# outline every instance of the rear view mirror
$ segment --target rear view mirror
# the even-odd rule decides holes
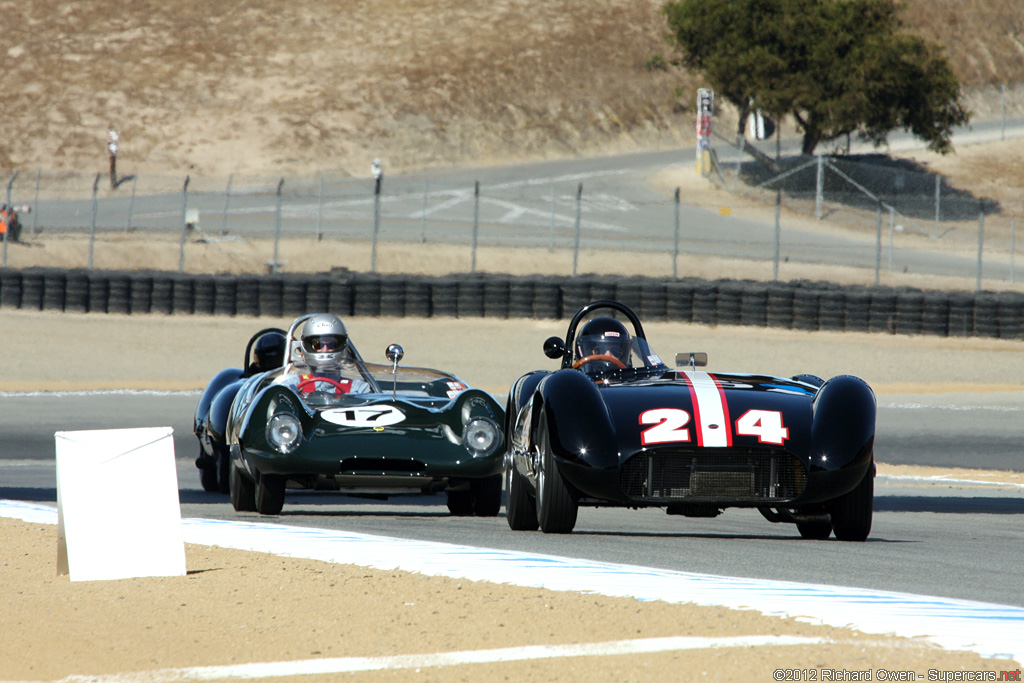
[[[563,357],[565,352],[565,342],[559,337],[549,337],[545,341],[543,345],[544,354],[549,358],[556,359]]]
[[[706,367],[708,363],[708,354],[705,352],[686,352],[682,353],[677,353],[675,359],[675,363],[677,367],[689,367],[692,369],[699,367]]]

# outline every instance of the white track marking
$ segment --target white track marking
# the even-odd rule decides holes
[[[463,665],[575,657],[615,656],[673,651],[708,649],[820,645],[836,642],[825,638],[764,635],[711,638],[699,637],[669,637],[564,645],[549,645],[397,656],[332,658],[157,670],[104,675],[72,675],[53,683],[180,683],[231,679],[248,680],[264,678],[458,666]],[[863,645],[865,641],[847,641]]]
[[[711,575],[494,549],[376,536],[345,531],[223,520],[182,519],[182,529],[185,542],[390,570],[401,570],[427,575],[575,592],[590,592],[611,596],[756,610],[767,615],[793,617],[814,623],[923,640],[947,649],[971,651],[987,657],[1002,657],[1024,662],[1024,608],[965,600],[839,586]],[[36,504],[0,500],[0,515],[37,523],[56,523],[56,508]]]

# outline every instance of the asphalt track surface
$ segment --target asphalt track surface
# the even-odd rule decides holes
[[[1024,593],[1020,586],[1020,548],[1024,546],[1024,487],[880,477],[876,480],[875,525],[866,544],[803,541],[792,525],[771,525],[754,510],[729,510],[715,520],[669,517],[659,510],[582,509],[575,532],[569,535],[511,532],[502,515],[495,518],[450,517],[442,496],[414,496],[380,502],[322,493],[289,492],[283,514],[271,517],[233,511],[225,496],[201,491],[193,459],[198,447],[190,428],[198,393],[111,392],[86,394],[3,394],[0,415],[0,498],[56,506],[54,432],[84,429],[173,426],[182,517],[264,522],[533,553],[719,575],[837,585],[972,600],[1024,607]],[[1022,410],[1012,394],[979,394],[972,397],[940,394],[880,399],[876,454],[882,463],[1022,470],[1016,430]]]

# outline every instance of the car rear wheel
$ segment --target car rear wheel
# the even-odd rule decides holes
[[[246,477],[238,467],[230,465],[230,501],[235,511],[256,511],[255,494],[255,483]]]
[[[546,417],[542,415],[537,430],[536,445],[540,448],[536,503],[537,516],[540,528],[544,533],[568,533],[572,531],[577,520],[578,504],[557,470],[551,447],[550,436],[546,422]]]
[[[502,477],[501,474],[471,481],[471,490],[473,497],[473,512],[478,516],[492,517],[498,514],[501,507],[502,485]]]
[[[464,491],[447,491],[447,506],[451,515],[461,516],[465,516],[473,514],[474,503],[472,490]]]
[[[536,531],[539,525],[537,514],[536,501],[530,493],[525,477],[520,473],[513,464],[506,473],[506,517],[509,527],[513,530]]]
[[[282,475],[261,474],[256,485],[255,496],[256,511],[264,515],[278,515],[282,510],[285,497],[285,479]]]
[[[218,480],[218,469],[215,463],[214,464],[199,465],[200,477],[200,481],[202,489],[207,492],[220,492],[220,488]],[[200,446],[200,461],[209,462],[206,458],[202,446]]]
[[[230,494],[230,471],[232,467],[230,454],[226,446],[222,445],[215,448],[217,463],[216,467],[218,486],[217,491],[226,494]]]
[[[813,540],[823,540],[828,539],[832,532],[832,525],[830,520],[823,520],[818,519],[810,521],[800,522],[795,523],[802,538]]]
[[[871,529],[873,512],[873,489],[874,467],[872,466],[865,475],[861,482],[850,492],[829,502],[827,506],[831,515],[833,529],[837,539],[844,541],[865,541]]]

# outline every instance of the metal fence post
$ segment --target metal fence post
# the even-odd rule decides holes
[[[935,179],[935,237],[939,236],[940,231],[941,209],[941,191],[942,177],[936,174]]]
[[[984,218],[985,216],[983,206],[981,206],[979,210],[978,244],[977,263],[977,268],[976,291],[981,291],[982,269],[983,247]]]
[[[88,268],[90,271],[93,267],[94,245],[96,226],[98,207],[98,201],[97,197],[98,191],[98,185],[102,174],[96,173],[92,191],[92,199],[91,222],[88,258]]]
[[[471,273],[475,273],[476,268],[479,224],[479,208],[480,186],[479,181],[475,181],[474,194],[473,228],[472,239]]]
[[[880,280],[880,272],[882,244],[882,203],[878,200],[877,205],[876,238],[875,270],[874,283],[878,287]]]
[[[555,228],[556,206],[555,184],[552,180],[551,187],[551,209],[549,235],[549,248],[553,250],[555,246]]]
[[[1010,234],[1010,279],[1011,283],[1015,282],[1015,218],[1011,219]]]
[[[1005,140],[1006,120],[1006,87],[1005,83],[1001,85],[1001,141]]]
[[[889,224],[889,243],[888,266],[888,270],[891,272],[894,266],[894,244],[895,222],[895,209],[893,206],[889,206],[889,215],[890,219]]]
[[[371,259],[371,273],[376,273],[376,257],[380,218],[380,198],[382,182],[382,176],[377,178],[374,187],[374,204],[373,227]]]
[[[133,215],[134,201],[135,201],[137,182],[137,174],[132,176],[132,188],[129,203],[128,211],[126,220],[125,231],[126,233],[130,232]]]
[[[674,240],[673,263],[673,278],[677,280],[677,265],[679,249],[680,215],[680,188],[676,187],[674,194]]]
[[[428,205],[429,180],[425,179],[424,181],[423,202],[423,209],[422,209],[420,226],[421,230],[421,234],[420,243],[423,244],[426,242],[425,233],[427,209]]]
[[[7,268],[7,234],[8,230],[3,230],[3,267]],[[10,206],[10,190],[14,183],[14,180],[17,176],[17,171],[14,171],[14,175],[10,176],[10,180],[7,184],[7,206]]]
[[[776,193],[775,212],[774,254],[773,261],[773,281],[778,281],[779,275],[779,266],[781,246],[781,223],[780,225],[782,197],[781,189],[777,189]]]
[[[227,234],[227,224],[229,204],[233,177],[233,173],[229,175],[226,188],[224,207],[222,217],[222,234]]]
[[[577,190],[576,203],[574,248],[573,267],[572,274],[574,278],[577,274],[578,259],[580,242],[581,218],[581,203],[583,184],[579,182]]]
[[[322,231],[323,205],[324,173],[320,171],[319,178],[319,182],[318,195],[316,233],[317,241],[321,241],[323,236]]]
[[[33,235],[37,233],[37,226],[39,207],[39,196],[41,180],[41,169],[37,169],[37,174],[35,188],[34,202],[32,206],[32,210],[33,218],[31,231]]]
[[[183,200],[181,218],[181,232],[179,248],[179,263],[178,272],[183,274],[184,266],[184,250],[186,238],[187,226],[187,212],[188,186],[191,178],[187,175],[183,185],[182,195],[183,193]]]
[[[285,178],[281,177],[278,184],[276,192],[275,225],[273,258],[271,264],[271,273],[277,273],[281,264],[279,260],[279,244],[281,229],[282,195],[282,190]]]
[[[817,153],[816,184],[815,217],[819,222],[822,218],[823,184],[823,175],[824,171],[823,156]]]

